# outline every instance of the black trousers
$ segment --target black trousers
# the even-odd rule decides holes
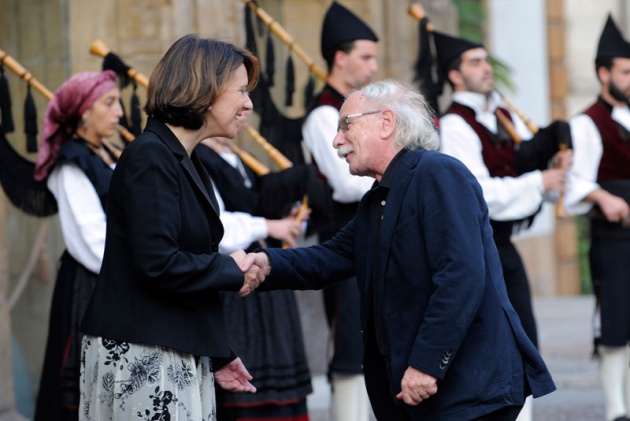
[[[514,421],[518,416],[523,407],[524,406],[509,406],[505,407],[493,412],[471,420],[472,421]]]
[[[390,380],[387,371],[387,366],[386,362],[379,352],[375,342],[374,343],[368,335],[368,339],[365,349],[365,358],[364,371],[366,387],[372,408],[375,416],[378,421],[410,421],[411,417],[405,409],[403,401],[394,400],[392,397],[393,392],[390,389]]]
[[[530,286],[521,257],[513,244],[511,243],[497,245],[506,286],[507,293],[511,303],[519,317],[524,330],[529,338],[536,347],[538,347],[537,329],[532,306]]]

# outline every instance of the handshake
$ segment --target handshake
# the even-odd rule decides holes
[[[254,253],[246,253],[241,249],[230,254],[243,273],[244,275],[244,283],[238,293],[240,297],[245,297],[255,290],[265,279],[269,275],[270,269],[270,263],[267,254],[262,252]]]

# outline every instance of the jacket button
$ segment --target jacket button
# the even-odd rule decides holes
[[[440,363],[439,368],[443,370],[444,369],[446,368],[446,365],[442,364],[441,365]]]

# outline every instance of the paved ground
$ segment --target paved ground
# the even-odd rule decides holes
[[[549,421],[595,421],[604,419],[604,408],[603,397],[599,384],[597,360],[591,359],[592,347],[591,321],[594,305],[593,296],[555,299],[539,299],[535,301],[535,308],[539,329],[539,337],[541,351],[559,390],[547,396],[534,401],[534,420]]]
[[[533,421],[598,421],[604,419],[603,398],[599,386],[597,362],[591,358],[592,342],[590,323],[593,307],[593,297],[571,297],[569,298],[537,299],[534,303],[539,329],[540,349],[558,387],[557,391],[547,396],[534,401]],[[321,376],[316,376],[313,381],[315,392],[309,399],[309,407],[311,411],[311,421],[333,421],[329,411],[330,397],[325,379]]]
[[[593,310],[593,300],[591,296],[547,299],[537,299],[534,303],[539,330],[539,339],[541,351],[558,387],[557,391],[547,396],[534,401],[533,421],[601,421],[604,417],[603,398],[599,386],[597,362],[591,358],[591,317]],[[326,343],[326,335],[318,292],[310,291],[298,294],[301,310],[306,344],[312,369],[317,373],[322,373],[325,365]],[[313,379],[314,392],[309,398],[309,405],[311,421],[334,421],[330,411],[330,395],[328,385],[323,375],[315,375]],[[22,419],[14,414],[0,414],[0,421],[13,421]]]

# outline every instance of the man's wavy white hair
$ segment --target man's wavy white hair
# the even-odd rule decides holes
[[[390,109],[396,117],[396,131],[395,144],[409,149],[416,149],[421,148],[429,150],[437,150],[439,146],[439,137],[435,123],[435,117],[423,95],[414,89],[406,87],[394,80],[387,80],[372,83],[360,89],[353,91],[350,95],[362,93],[369,104],[375,109]]]

